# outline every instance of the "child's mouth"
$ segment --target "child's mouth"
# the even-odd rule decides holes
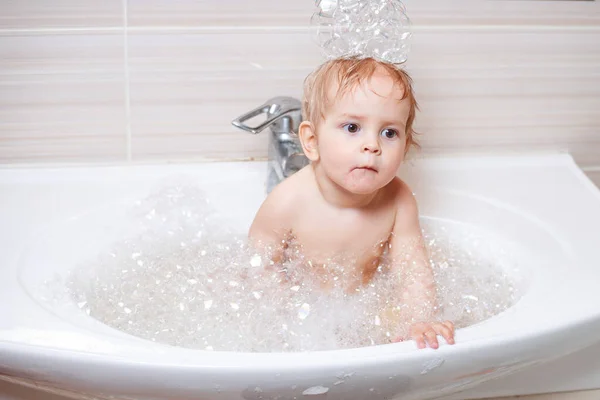
[[[354,170],[361,170],[365,171],[378,172],[376,168],[368,166],[363,166],[359,167],[355,167]]]

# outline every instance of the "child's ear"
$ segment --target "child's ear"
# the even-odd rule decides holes
[[[317,143],[317,138],[315,130],[313,124],[308,121],[303,121],[300,125],[298,135],[304,152],[307,158],[311,161],[317,161],[319,158]]]

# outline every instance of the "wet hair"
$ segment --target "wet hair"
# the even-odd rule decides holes
[[[413,124],[418,107],[412,87],[412,79],[407,72],[392,64],[369,58],[350,57],[333,59],[322,64],[305,78],[302,105],[303,119],[309,121],[316,127],[319,121],[325,118],[325,113],[331,101],[329,93],[332,84],[337,84],[336,98],[359,86],[364,82],[369,80],[378,70],[384,70],[399,87],[403,88],[403,96],[400,100],[409,99],[410,107],[408,118],[406,122],[407,150],[412,146],[419,147],[415,139],[416,133],[413,129]]]

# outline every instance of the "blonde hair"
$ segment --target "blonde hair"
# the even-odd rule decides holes
[[[414,138],[417,133],[413,130],[413,124],[418,107],[413,90],[411,77],[403,70],[398,68],[394,65],[376,60],[372,58],[362,58],[353,57],[349,58],[339,58],[327,61],[306,77],[304,84],[304,91],[302,103],[302,109],[303,119],[309,121],[315,126],[319,120],[325,118],[325,112],[331,99],[329,99],[329,90],[333,82],[338,86],[336,97],[344,94],[348,91],[360,86],[362,82],[367,81],[374,75],[378,68],[385,70],[396,84],[403,88],[404,92],[403,96],[400,100],[408,99],[410,103],[409,115],[406,123],[407,151],[411,146],[420,147]]]

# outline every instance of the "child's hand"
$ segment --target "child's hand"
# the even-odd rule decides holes
[[[450,321],[443,321],[445,322],[421,323],[417,323],[411,326],[409,331],[409,335],[411,339],[415,340],[419,349],[426,348],[428,343],[432,349],[437,349],[439,346],[437,335],[442,335],[448,344],[454,344],[454,324]],[[397,341],[403,341],[403,338],[398,338]]]

